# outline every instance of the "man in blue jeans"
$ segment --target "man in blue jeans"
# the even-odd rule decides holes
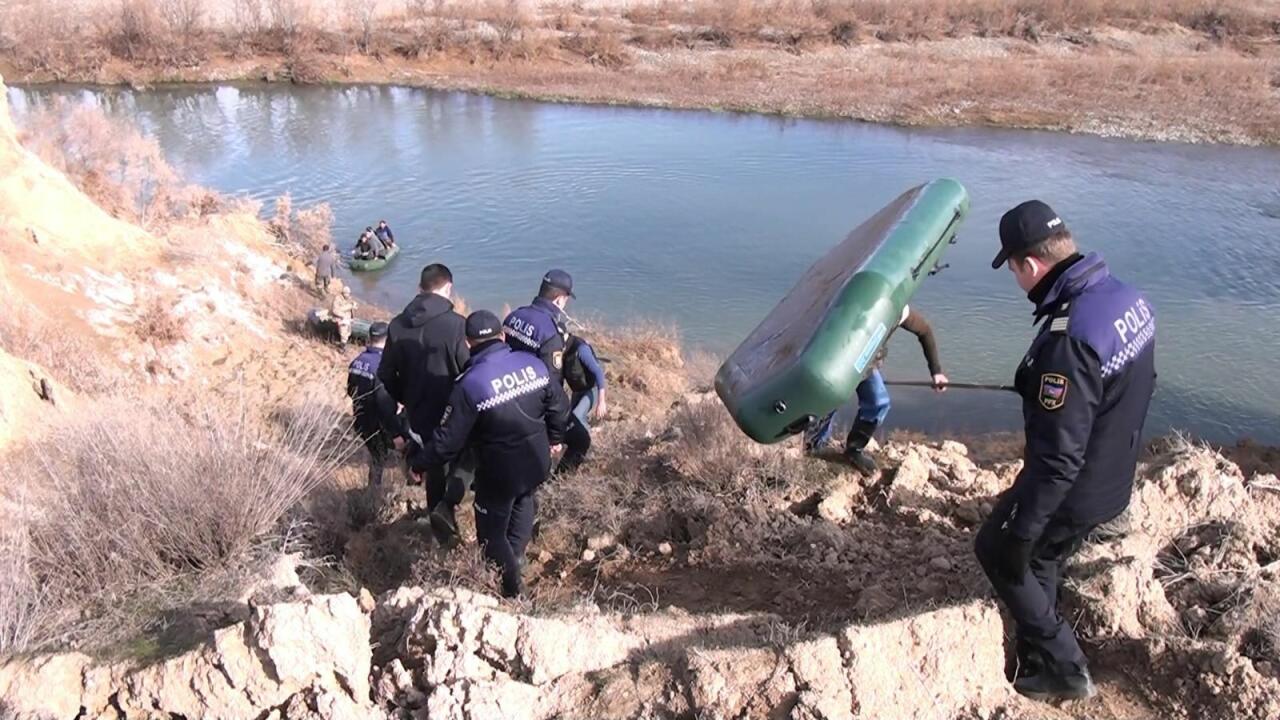
[[[858,471],[866,475],[874,474],[878,469],[878,464],[864,452],[876,430],[884,421],[891,407],[890,397],[880,372],[887,350],[887,339],[871,365],[871,369],[856,389],[858,411],[846,440],[843,455]],[[899,326],[916,335],[921,345],[935,389],[940,392],[944,391],[949,381],[940,364],[935,337],[931,327],[921,314],[905,306]],[[804,442],[806,454],[816,454],[830,441],[835,410],[806,430]]]

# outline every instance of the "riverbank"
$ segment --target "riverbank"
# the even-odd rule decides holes
[[[952,442],[899,436],[874,449],[884,472],[862,478],[836,458],[806,458],[795,442],[761,447],[742,436],[709,387],[714,363],[688,359],[668,332],[598,328],[590,335],[608,364],[611,412],[593,425],[593,457],[580,471],[551,480],[540,492],[540,523],[529,554],[527,599],[507,602],[492,596],[497,581],[477,551],[469,508],[458,515],[466,543],[450,552],[437,547],[423,521],[425,496],[392,471],[383,487],[367,489],[341,381],[354,348],[336,348],[299,322],[314,296],[303,249],[320,223],[281,200],[270,223],[251,207],[167,180],[160,164],[134,175],[158,150],[89,111],[26,128],[20,145],[0,87],[0,251],[24,261],[0,265],[0,286],[13,311],[0,329],[0,713],[17,718],[257,717],[281,720],[738,717],[1071,720],[1225,717],[1268,720],[1280,712],[1280,569],[1280,491],[1274,450],[1249,447],[1213,449],[1176,437],[1155,442],[1144,455],[1127,524],[1090,540],[1063,589],[1065,606],[1089,648],[1101,698],[1052,708],[1015,696],[1004,675],[1007,651],[1001,614],[972,554],[973,533],[1021,467],[1017,442]]]
[[[564,101],[757,112],[930,126],[976,125],[1046,129],[1139,139],[1280,145],[1280,3],[1227,4],[1211,9],[1182,1],[1145,13],[1121,2],[1102,3],[1096,13],[1068,12],[1058,3],[1038,0],[1015,12],[994,3],[775,2],[735,3],[707,1],[696,3],[410,3],[407,10],[365,2],[372,15],[324,15],[298,10],[296,18],[264,13],[254,20],[211,9],[189,28],[157,15],[115,13],[91,2],[80,9],[81,22],[40,18],[38,1],[15,5],[0,50],[0,71],[18,83],[73,82],[144,85],[156,83],[264,80],[312,83],[388,83]]]

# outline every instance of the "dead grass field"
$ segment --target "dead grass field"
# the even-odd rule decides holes
[[[1100,0],[744,0],[553,2],[518,0],[83,0],[49,13],[50,0],[16,0],[0,13],[0,69],[19,82],[67,80],[109,83],[259,79],[299,82],[375,82],[462,89],[558,100],[753,111],[919,125],[988,125],[1044,128],[1141,138],[1257,144],[1280,143],[1280,1]]]

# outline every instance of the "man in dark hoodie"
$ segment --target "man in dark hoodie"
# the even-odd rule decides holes
[[[398,450],[429,440],[440,423],[457,377],[462,373],[470,358],[465,331],[465,319],[455,311],[452,300],[453,276],[449,268],[441,264],[430,264],[420,274],[419,294],[390,323],[387,343],[378,373],[379,379],[393,399],[404,406],[413,437],[405,435],[393,439]],[[456,535],[456,526],[453,522],[454,509],[465,493],[465,484],[448,482],[449,468],[433,465],[426,470],[426,490],[432,525],[438,536]]]

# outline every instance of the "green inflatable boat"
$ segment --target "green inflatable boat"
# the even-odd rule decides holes
[[[317,334],[329,339],[337,339],[339,334],[337,324],[332,318],[328,310],[323,308],[313,308],[308,313],[306,319],[306,326]],[[369,342],[371,321],[355,318],[352,323],[350,338],[352,342],[365,343]]]
[[[400,244],[395,244],[386,252],[385,256],[368,259],[358,259],[352,258],[348,260],[348,266],[351,271],[356,272],[373,271],[382,269],[394,259],[400,252]]]
[[[849,401],[882,345],[901,322],[906,304],[938,263],[969,209],[965,187],[953,179],[940,179],[907,191],[859,227],[811,267],[787,295],[721,366],[714,381],[717,393],[741,429],[759,443],[774,443],[801,432],[813,421]]]

